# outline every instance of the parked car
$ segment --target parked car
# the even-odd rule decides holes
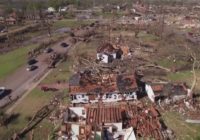
[[[61,46],[65,48],[66,48],[70,45],[64,42],[62,44],[61,42]]]
[[[7,29],[5,28],[0,31],[2,33],[8,32],[7,31]]]
[[[49,53],[53,51],[53,49],[51,48],[46,48],[45,50],[44,48],[44,53]]]
[[[33,59],[29,59],[27,63],[28,65],[32,65],[38,62],[36,61],[38,60],[31,58]]]
[[[38,68],[38,66],[32,65],[29,66],[25,69],[28,71],[32,71]]]
[[[6,91],[5,87],[0,87],[0,97],[3,93],[4,95],[5,89]]]

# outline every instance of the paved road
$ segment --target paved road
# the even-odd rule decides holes
[[[5,89],[10,89],[11,91],[11,93],[1,99],[0,100],[0,107],[2,107],[6,105],[12,101],[17,99],[23,95],[26,91],[28,91],[32,84],[38,80],[46,73],[49,71],[47,62],[46,61],[48,58],[50,54],[46,54],[44,53],[40,55],[35,59],[38,61],[36,64],[38,67],[36,70],[30,72],[26,70],[27,65],[23,66],[16,71],[5,79],[4,80],[0,80],[0,86],[3,86],[7,88]],[[60,46],[60,43],[63,42],[67,42],[67,39],[58,43],[53,46],[52,47],[55,52],[62,53],[66,53],[68,49],[69,48],[64,48]]]
[[[33,82],[30,86],[29,84],[28,90],[22,95],[23,96],[19,98],[6,112],[8,114],[12,113],[12,111],[16,108],[18,104],[20,104],[23,100],[33,89],[37,87],[37,85],[49,75],[52,71],[52,69],[49,70],[40,78],[41,79],[36,82]]]

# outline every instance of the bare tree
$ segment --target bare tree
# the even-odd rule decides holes
[[[8,28],[9,24],[8,21],[9,13],[10,15],[13,11],[12,7],[8,4],[8,6],[7,4],[4,10],[3,11],[3,15],[4,21],[3,25],[4,24],[6,31],[7,34],[6,35],[8,44],[6,45],[9,46],[10,44],[9,31],[9,26]]]
[[[191,86],[189,95],[191,96],[194,92],[195,88],[197,84],[197,78],[196,69],[199,69],[200,66],[198,61],[196,53],[193,51],[192,52],[191,48],[187,45],[185,46],[186,50],[189,54],[192,59],[192,69],[193,79],[192,77],[193,81],[192,79],[192,85]]]

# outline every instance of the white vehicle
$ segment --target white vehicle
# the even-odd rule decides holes
[[[36,67],[38,66],[32,65],[30,66],[29,66],[25,69],[28,71],[32,71],[38,68]]]
[[[43,52],[45,53],[49,53],[53,51],[53,49],[51,48],[46,48],[46,50],[45,48]]]
[[[5,87],[0,87],[0,95],[2,95],[5,91]]]

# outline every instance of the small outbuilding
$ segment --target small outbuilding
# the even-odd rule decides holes
[[[51,7],[50,6],[47,10],[48,13],[55,13],[56,12],[55,8]]]

